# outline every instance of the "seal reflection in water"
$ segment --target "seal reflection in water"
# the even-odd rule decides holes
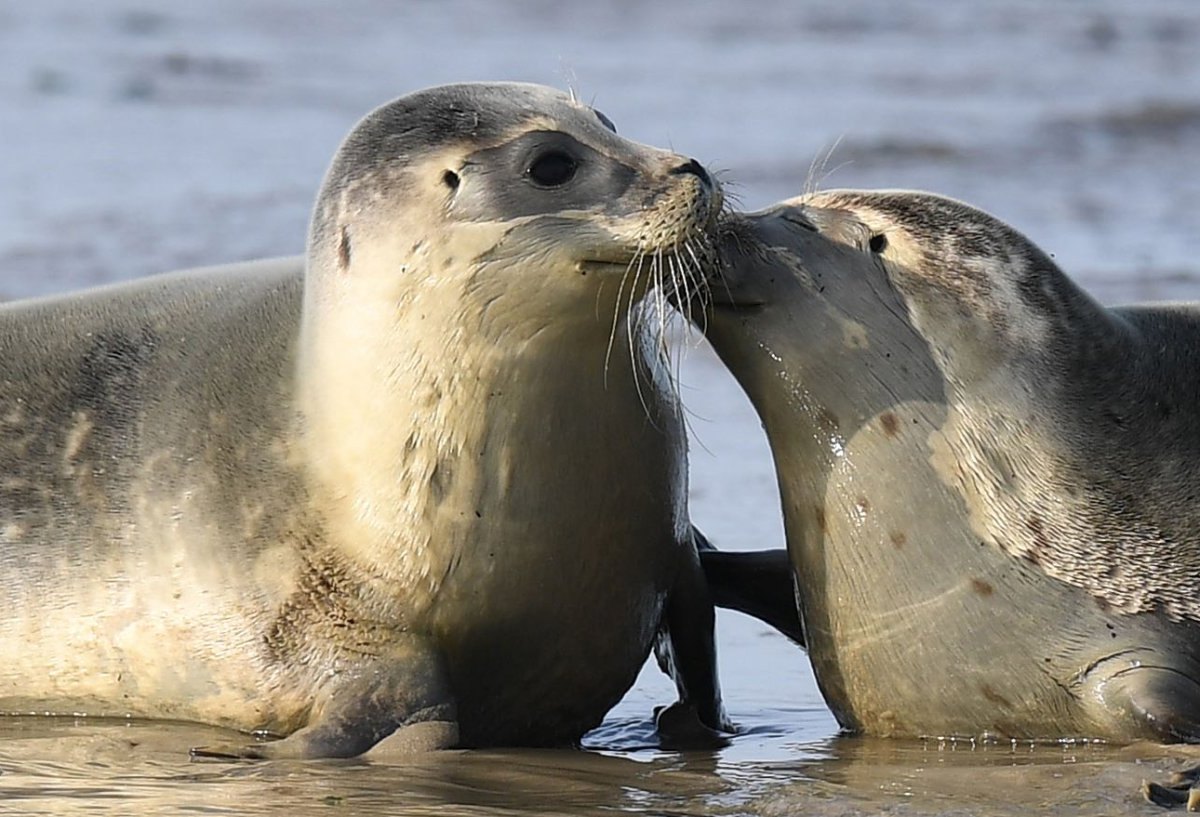
[[[1104,309],[1073,284],[1042,251],[1002,221],[955,201],[922,193],[833,191],[807,196],[731,221],[725,246],[727,287],[712,290],[724,302],[708,316],[708,338],[753,401],[770,439],[783,502],[790,564],[774,554],[708,554],[706,566],[717,602],[756,613],[806,643],[821,690],[843,728],[883,736],[1200,741],[1200,417],[1200,309],[1182,304]],[[800,622],[790,595],[793,571]]]
[[[315,209],[306,258],[187,272],[81,294],[0,307],[0,556],[3,560],[0,709],[189,719],[290,737],[248,746],[207,747],[202,753],[274,757],[353,756],[387,737],[394,748],[571,743],[596,724],[631,685],[657,636],[684,700],[710,728],[725,727],[713,666],[712,615],[685,506],[685,444],[677,405],[663,383],[657,344],[630,324],[661,268],[688,273],[683,259],[708,253],[721,193],[696,162],[619,138],[602,115],[556,91],[528,85],[459,85],[420,91],[379,108],[355,127],[334,158]]]

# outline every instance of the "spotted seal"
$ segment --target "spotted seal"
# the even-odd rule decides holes
[[[200,754],[276,757],[352,756],[407,734],[418,747],[569,744],[594,727],[632,684],[656,637],[685,703],[711,728],[726,728],[713,666],[710,609],[686,508],[685,434],[642,309],[665,264],[678,273],[704,254],[722,201],[719,187],[696,161],[620,138],[604,115],[555,90],[524,84],[465,84],[423,90],[379,107],[354,128],[333,158],[313,213],[306,258],[174,273],[95,291],[3,305],[0,314],[0,554],[8,578],[0,592],[0,710],[183,719],[284,736],[279,741],[200,748]]]
[[[1200,308],[1185,303],[1104,308],[1073,283],[1042,250],[1005,222],[960,202],[927,193],[829,190],[729,220],[724,286],[707,320],[708,339],[754,403],[770,440],[782,498],[790,566],[770,554],[707,556],[707,571],[719,604],[750,610],[806,643],[822,693],[843,728],[873,735],[984,738],[1200,741],[1200,518],[1193,501],[1200,492]],[[782,589],[794,583],[796,605]]]

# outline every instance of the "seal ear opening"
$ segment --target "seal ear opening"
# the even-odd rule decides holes
[[[342,226],[339,236],[338,247],[338,266],[343,273],[349,269],[351,262],[351,241],[348,230],[346,226]]]
[[[445,170],[442,176],[442,181],[451,191],[455,191],[459,187],[460,179],[457,173],[451,170]]]

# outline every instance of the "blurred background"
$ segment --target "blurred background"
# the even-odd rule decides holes
[[[920,187],[968,200],[1020,228],[1103,302],[1200,297],[1200,268],[1193,245],[1200,229],[1200,7],[1194,0],[925,0],[797,2],[634,2],[307,0],[0,0],[0,297],[15,298],[95,285],[182,267],[302,252],[309,210],[327,161],[358,117],[394,96],[432,84],[470,80],[525,80],[571,89],[609,115],[624,136],[690,154],[719,172],[745,210],[817,187]],[[685,399],[692,414],[692,507],[695,520],[723,547],[745,549],[783,545],[770,456],[756,419],[732,381],[697,340],[690,340],[684,362]],[[828,758],[836,726],[822,705],[801,652],[752,621],[721,616],[722,668],[730,711],[748,730],[716,763]],[[589,744],[606,750],[638,750],[649,746],[648,711],[671,693],[657,673],[650,671]]]
[[[313,192],[339,140],[361,114],[396,95],[432,84],[466,80],[526,80],[572,89],[607,113],[625,136],[686,152],[724,173],[747,209],[798,193],[810,179],[822,186],[911,186],[969,199],[1023,229],[1106,299],[1172,295],[1174,283],[1193,274],[1191,239],[1200,221],[1200,175],[1193,166],[1200,144],[1200,8],[1191,0],[1006,0],[789,3],[645,2],[313,0],[146,0],[4,0],[0,5],[0,265],[3,293],[11,297],[155,272],[174,267],[300,251]]]

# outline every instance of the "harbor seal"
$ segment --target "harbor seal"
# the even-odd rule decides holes
[[[713,666],[712,615],[686,510],[685,436],[654,338],[633,325],[664,264],[691,274],[688,259],[704,257],[721,203],[720,188],[696,161],[620,138],[604,115],[552,89],[520,84],[465,84],[423,90],[380,107],[355,126],[332,161],[313,213],[306,258],[183,272],[105,289],[0,306],[0,556],[8,579],[0,591],[0,711],[187,719],[286,738],[270,742],[199,748],[197,754],[272,757],[357,756],[382,741],[418,747],[570,744],[595,725],[633,683],[656,637],[685,704],[712,729],[727,728]]]
[[[820,689],[844,729],[874,735],[1037,740],[1200,741],[1200,425],[1200,307],[1178,303],[1105,309],[1069,280],[1043,251],[1009,225],[966,204],[931,194],[887,191],[829,191],[794,199],[757,214],[732,217],[727,226],[725,286],[714,286],[706,336],[755,405],[771,443],[782,499],[791,572],[758,553],[749,567],[735,553],[705,557],[717,602],[780,621],[807,645]],[[791,580],[797,604],[761,600]]]

